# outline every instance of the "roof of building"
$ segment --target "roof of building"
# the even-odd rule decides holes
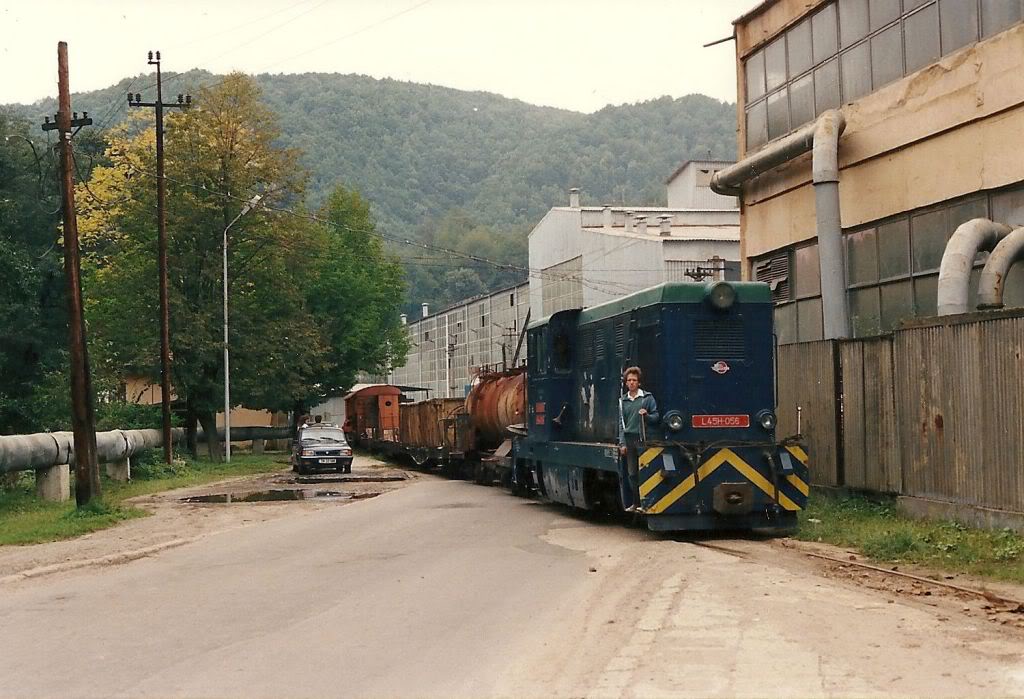
[[[780,0],[763,0],[763,1],[733,21],[732,24],[734,25],[742,24],[759,15],[778,2]]]
[[[676,168],[668,177],[665,181],[665,184],[669,184],[673,180],[690,164],[696,164],[730,165],[735,163],[735,160],[701,159],[692,159],[685,161]]]
[[[675,225],[670,228],[671,236],[661,236],[657,223],[648,226],[647,233],[643,234],[636,231],[626,231],[622,226],[607,229],[602,226],[583,227],[582,230],[593,233],[644,240],[667,242],[676,241],[739,241],[740,235],[739,224],[734,224],[717,226],[709,225]]]

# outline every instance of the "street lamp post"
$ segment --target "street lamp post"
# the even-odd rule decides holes
[[[243,207],[239,214],[225,227],[223,235],[223,334],[224,388],[224,418],[225,440],[225,456],[226,462],[230,462],[231,449],[230,420],[230,379],[229,346],[228,275],[228,233],[230,228],[240,219],[257,205],[263,195],[256,194]]]

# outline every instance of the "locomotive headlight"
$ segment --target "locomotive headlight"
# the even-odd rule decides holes
[[[757,418],[758,422],[763,429],[767,431],[771,431],[774,430],[777,424],[777,417],[774,412],[767,410],[763,410],[758,413]]]
[[[665,423],[670,431],[677,432],[684,428],[684,420],[682,415],[678,412],[669,412],[665,418]]]
[[[711,306],[717,310],[723,311],[732,307],[736,299],[736,291],[734,286],[724,281],[720,281],[714,283],[709,286],[706,293],[706,297]]]

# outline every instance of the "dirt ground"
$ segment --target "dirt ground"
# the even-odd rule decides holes
[[[96,565],[113,565],[152,555],[214,533],[249,526],[287,516],[300,516],[326,508],[337,507],[435,476],[403,470],[367,456],[356,456],[352,475],[328,473],[299,477],[282,464],[282,471],[259,476],[243,477],[136,498],[129,502],[150,512],[152,516],[132,520],[75,539],[28,546],[0,546],[0,584]],[[857,553],[828,545],[785,539],[680,538],[680,541],[788,569],[795,574],[823,577],[849,586],[874,590],[889,601],[903,600],[932,611],[939,621],[965,616],[1003,627],[1010,632],[1024,632],[1024,587],[899,565],[879,564],[876,571],[861,565],[870,563]],[[247,497],[269,492],[298,499],[256,502],[238,502]],[[223,501],[206,503],[188,500],[212,496]],[[223,502],[230,495],[232,503]]]
[[[0,547],[0,584],[7,582],[94,565],[108,565],[122,563],[185,544],[213,533],[346,504],[407,485],[423,475],[414,471],[408,472],[367,456],[356,456],[351,474],[325,473],[299,477],[283,464],[280,472],[236,478],[134,498],[127,502],[150,512],[152,516],[125,521],[113,527],[68,540],[33,545]],[[282,496],[303,498],[277,501],[237,502],[243,498],[276,490]],[[185,502],[187,499],[231,494],[232,503]]]

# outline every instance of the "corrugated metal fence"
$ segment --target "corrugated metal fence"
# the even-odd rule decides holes
[[[857,340],[809,342],[779,347],[779,434],[795,432],[796,406],[802,406],[802,430],[810,448],[813,480],[819,484],[930,498],[976,506],[1024,512],[1024,313],[1017,311],[956,316],[917,322],[888,336]]]

